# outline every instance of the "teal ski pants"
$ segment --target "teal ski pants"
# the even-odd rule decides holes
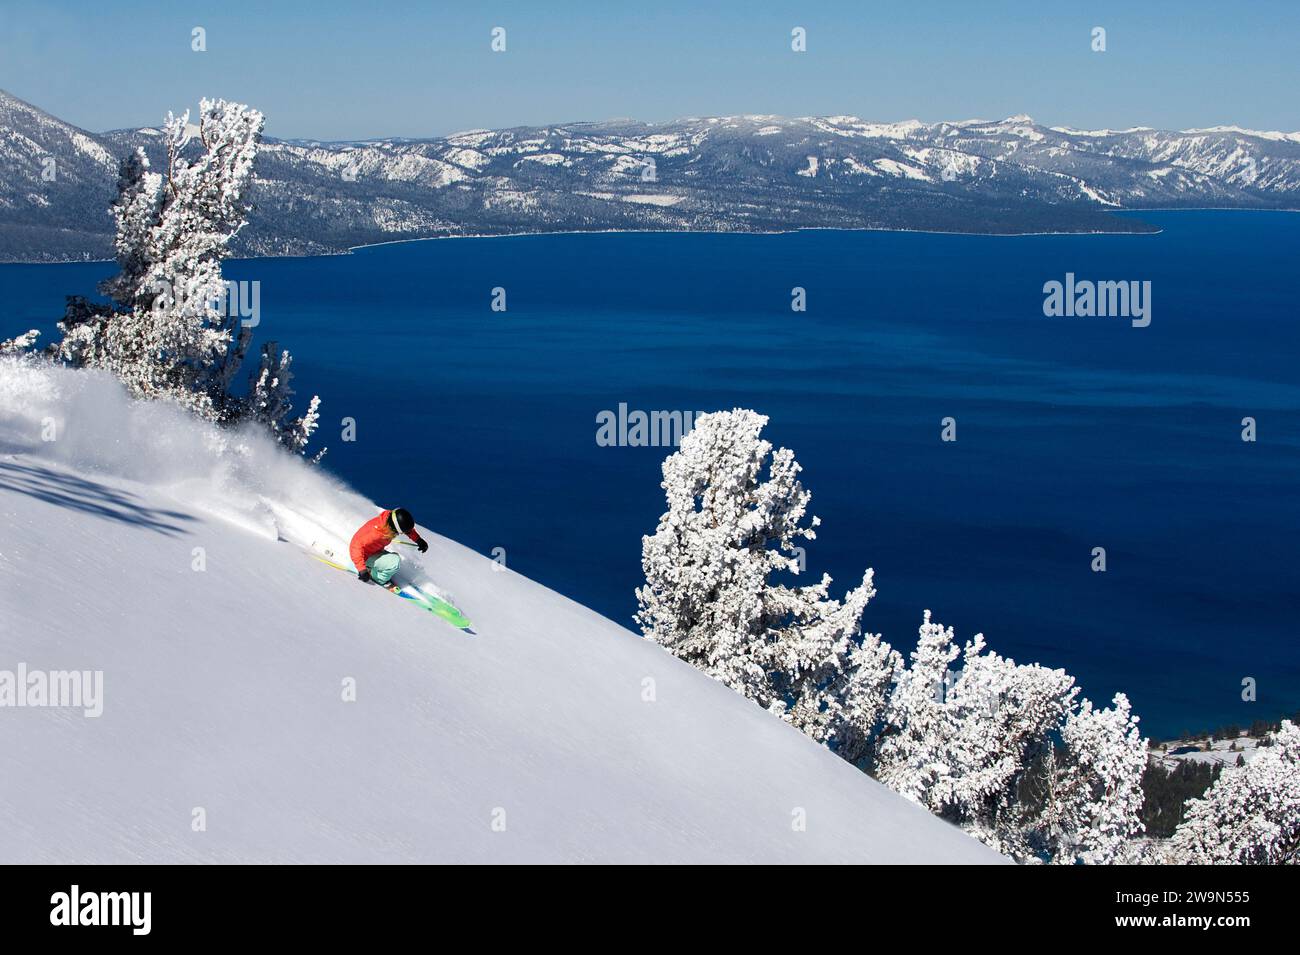
[[[396,554],[386,551],[373,555],[366,559],[366,566],[370,571],[372,580],[381,585],[387,585],[398,569],[402,559]]]

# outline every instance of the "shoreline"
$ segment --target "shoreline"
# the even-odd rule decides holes
[[[469,239],[522,238],[540,236],[579,235],[640,234],[743,236],[780,236],[811,232],[877,233],[961,236],[976,238],[1022,238],[1040,236],[1151,236],[1161,234],[1163,229],[1146,232],[1092,230],[1088,231],[1054,231],[989,233],[897,228],[850,228],[808,226],[771,230],[716,230],[634,229],[565,230],[511,233],[481,233],[388,240],[349,247],[346,252],[326,254],[318,257],[350,253],[358,250],[396,244],[464,238]]]
[[[928,229],[814,226],[800,226],[787,229],[758,230],[625,229],[621,228],[578,230],[559,230],[493,233],[472,233],[398,238],[349,246],[341,251],[300,254],[233,256],[224,261],[257,261],[267,259],[295,259],[328,258],[349,255],[360,250],[398,244],[465,239],[501,239],[577,235],[632,235],[645,234],[668,235],[769,236],[793,235],[805,232],[884,233],[935,235],[978,238],[1014,238],[1082,236],[1150,237],[1164,234],[1164,227],[1145,232],[1098,230],[1076,231],[1049,230],[1018,232],[971,232]],[[1186,209],[1150,208],[1110,210],[1105,214],[1221,212],[1266,213],[1300,213],[1300,209],[1245,209],[1233,207],[1199,207]],[[60,261],[0,261],[0,266],[52,266],[78,264],[113,263],[113,258],[71,259]]]

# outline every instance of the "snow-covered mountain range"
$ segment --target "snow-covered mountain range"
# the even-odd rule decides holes
[[[411,574],[449,592],[475,623],[471,635],[312,559],[301,545],[346,536],[378,507],[256,431],[220,431],[166,402],[133,402],[111,375],[0,359],[0,688],[0,811],[0,863],[257,862],[763,862],[997,863],[1006,859],[875,781],[792,727],[648,641],[493,561],[421,527],[431,546]],[[70,674],[98,674],[98,690],[69,707]],[[33,674],[48,688],[35,704]]]
[[[811,227],[909,229],[988,233],[1047,231],[1151,231],[1140,219],[1107,215],[1115,210],[1173,208],[1300,209],[1300,134],[1221,127],[1187,130],[1081,130],[1040,125],[1025,115],[992,121],[873,123],[849,116],[795,118],[741,116],[685,119],[659,124],[616,121],[466,132],[444,137],[357,142],[265,141],[250,194],[256,210],[233,248],[242,256],[333,253],[361,244],[422,237],[583,230],[769,231]],[[155,128],[88,133],[0,91],[0,261],[48,261],[109,256],[112,200],[118,158],[140,145],[161,161],[160,134]]]

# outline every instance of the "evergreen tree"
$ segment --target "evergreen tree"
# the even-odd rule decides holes
[[[1056,767],[1049,735],[1060,728],[1075,699],[1074,680],[1062,671],[1021,664],[986,650],[982,634],[959,649],[953,630],[934,622],[927,610],[908,669],[900,675],[885,712],[884,727],[875,746],[875,773],[881,782],[964,828],[991,846],[1023,860],[1042,858],[1044,839],[1030,839],[1032,828],[1053,828],[1037,816],[1045,808],[1061,817],[1055,827],[1064,832],[1074,824],[1058,791],[1067,781],[1068,767]],[[1036,768],[1043,778],[1036,789],[1028,775]],[[960,656],[963,665],[955,672],[950,669]]]
[[[1189,801],[1184,820],[1164,847],[1163,860],[1175,864],[1300,864],[1300,727],[1284,720],[1268,742],[1245,767],[1222,774],[1203,798]]]
[[[954,714],[945,704],[951,676],[950,666],[960,654],[953,630],[931,620],[931,612],[925,610],[916,648],[909,656],[910,664],[899,676],[884,713],[884,727],[876,743],[873,762],[876,778],[899,793],[936,811],[943,811],[943,804],[934,796],[941,781],[951,775],[953,768],[948,757],[948,741],[955,735]]]
[[[1128,700],[1120,693],[1106,710],[1078,700],[1073,678],[1061,670],[1018,663],[988,650],[981,634],[960,648],[952,631],[925,615],[907,667],[879,634],[862,633],[860,619],[875,591],[871,570],[841,601],[830,597],[830,577],[804,586],[790,586],[779,576],[801,572],[802,542],[815,539],[819,520],[808,513],[810,498],[792,453],[761,439],[766,417],[740,409],[698,417],[695,428],[662,466],[668,507],[654,533],[642,539],[646,585],[638,589],[637,620],[646,636],[873,773],[882,782],[1020,861],[1098,864],[1132,860],[1153,849],[1135,840],[1149,820],[1162,832],[1170,830],[1185,797],[1167,786],[1169,799],[1156,806],[1146,783],[1156,777]],[[275,385],[271,353],[263,353],[264,374],[254,394]]]
[[[109,369],[136,398],[174,400],[211,421],[231,423],[250,418],[266,426],[286,446],[301,452],[317,422],[318,397],[304,416],[290,419],[289,356],[264,347],[261,369],[253,375],[251,393],[244,399],[231,394],[231,385],[251,342],[251,329],[242,325],[238,310],[228,308],[220,261],[229,254],[229,243],[247,222],[246,194],[265,121],[261,113],[240,104],[203,99],[197,127],[189,123],[189,113],[168,117],[162,132],[167,152],[167,171],[154,172],[143,149],[127,157],[120,166],[117,198],[112,209],[116,224],[115,250],[120,271],[99,288],[112,301],[107,306],[71,296],[60,328],[64,336],[51,353],[73,365]]]
[[[1143,777],[1148,761],[1146,746],[1125,694],[1115,695],[1112,708],[1097,710],[1088,699],[1068,714],[1061,730],[1063,758],[1054,762],[1051,798],[1040,817],[1031,824],[1030,844],[1057,864],[1108,864],[1121,858],[1129,841],[1142,832]]]
[[[34,329],[10,339],[0,341],[0,355],[18,355],[24,353],[33,346],[40,334],[38,330]]]
[[[819,520],[806,512],[811,496],[798,479],[801,469],[789,449],[776,449],[759,435],[768,418],[749,410],[700,415],[678,450],[664,461],[662,485],[669,503],[655,533],[642,539],[645,586],[637,590],[639,608],[635,618],[648,638],[853,760],[865,755],[868,730],[878,718],[897,665],[897,654],[875,635],[862,633],[859,618],[874,592],[870,570],[842,602],[829,597],[830,577],[802,588],[774,581],[774,575],[801,573],[799,541],[814,539]]]
[[[293,390],[292,386],[291,356],[288,351],[278,352],[277,342],[268,342],[263,346],[259,368],[250,375],[248,394],[244,401],[243,417],[261,424],[274,434],[280,442],[293,451],[302,452],[316,428],[319,417],[319,396],[314,396],[306,414],[298,418],[291,418]]]

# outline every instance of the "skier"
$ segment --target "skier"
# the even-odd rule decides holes
[[[397,586],[391,582],[401,562],[401,557],[385,549],[395,538],[404,534],[417,545],[420,553],[427,552],[428,545],[415,530],[415,523],[411,513],[402,507],[389,510],[385,510],[361,526],[353,536],[350,544],[349,553],[358,573],[358,579],[364,582],[374,582],[391,590]]]

